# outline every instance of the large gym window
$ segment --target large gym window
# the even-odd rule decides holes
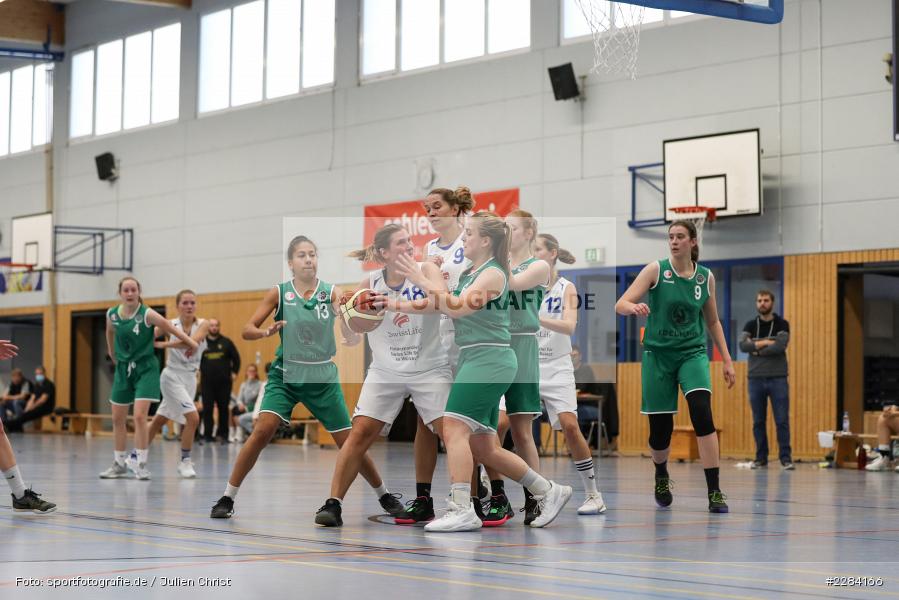
[[[199,113],[205,113],[297,94],[304,90],[332,85],[334,81],[336,9],[335,0],[258,0],[202,16],[200,32]]]
[[[589,24],[582,11],[577,0],[562,0],[562,39],[567,41],[591,36],[592,34]],[[643,25],[663,24],[679,18],[698,15],[689,12],[644,8],[643,13]],[[611,14],[615,15],[614,27],[622,27],[621,14],[615,10],[614,2],[608,1],[599,3],[605,15]],[[611,25],[605,22],[603,26],[608,29]],[[632,10],[632,5],[627,5],[626,10]]]
[[[180,87],[181,25],[177,23],[98,45],[95,49],[74,53],[72,60],[70,108],[70,138],[102,135],[175,120],[179,117]]]
[[[52,112],[53,64],[26,65],[8,72],[0,73],[0,156],[24,152],[50,142]]]
[[[362,15],[361,74],[363,78],[388,75],[530,47],[530,0],[416,0],[362,0]]]

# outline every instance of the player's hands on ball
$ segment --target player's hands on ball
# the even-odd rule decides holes
[[[264,336],[269,337],[273,335],[282,329],[286,324],[286,320],[275,321],[271,326],[264,330]]]
[[[723,374],[726,382],[729,389],[735,385],[736,377],[735,369],[733,365],[732,361],[724,362],[723,370]]]
[[[650,314],[650,310],[647,304],[643,303],[634,304],[631,310],[631,314],[637,316],[647,316]]]
[[[370,294],[370,307],[378,312],[375,314],[382,315],[387,310],[388,302],[388,298],[385,293],[372,291]]]

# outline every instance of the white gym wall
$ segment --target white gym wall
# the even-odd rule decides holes
[[[266,288],[280,277],[282,257],[281,216],[362,216],[362,205],[415,198],[413,160],[433,157],[439,186],[469,185],[475,191],[520,187],[522,207],[542,216],[617,216],[618,263],[641,264],[665,253],[660,229],[636,233],[625,225],[631,208],[628,165],[661,161],[661,140],[758,127],[762,133],[765,216],[730,220],[705,233],[705,258],[728,258],[895,246],[899,211],[899,146],[891,140],[890,89],[883,79],[882,55],[890,49],[889,0],[865,0],[864,9],[844,0],[788,0],[785,22],[779,28],[702,17],[643,32],[637,80],[589,77],[582,149],[579,105],[553,100],[545,68],[571,61],[580,75],[592,65],[592,43],[560,44],[558,0],[532,0],[531,51],[358,85],[358,2],[338,0],[337,94],[319,93],[196,118],[199,14],[229,5],[221,0],[194,0],[192,11],[83,0],[67,5],[67,51],[182,20],[181,115],[177,123],[68,144],[68,62],[58,65],[55,87],[54,181],[57,224],[135,227],[135,272],[150,295],[170,294],[187,285],[202,292]],[[0,226],[4,227],[0,255],[8,255],[10,217],[44,211],[44,155],[39,151],[0,159]],[[118,272],[102,277],[63,275],[58,279],[60,303],[114,298]],[[97,180],[93,156],[111,150],[121,161],[121,178],[114,185]],[[359,237],[331,244],[322,266],[324,277],[353,280],[337,266],[341,252],[359,245]],[[0,306],[43,303],[43,293],[0,296]]]

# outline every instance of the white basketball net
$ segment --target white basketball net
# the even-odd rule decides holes
[[[714,215],[711,219],[706,209],[687,212],[679,212],[675,214],[675,220],[690,222],[695,226],[697,234],[697,240],[701,246],[704,226],[706,223],[714,220]]]
[[[606,0],[576,0],[592,31],[594,46],[594,60],[593,73],[623,73],[635,79],[641,28],[644,17],[644,6],[621,2],[610,2]]]

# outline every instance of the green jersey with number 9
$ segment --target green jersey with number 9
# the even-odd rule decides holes
[[[278,285],[279,303],[274,317],[275,321],[285,320],[286,324],[279,332],[281,343],[276,352],[276,358],[282,358],[287,362],[318,363],[329,361],[336,352],[334,329],[335,309],[332,304],[333,285],[319,280],[315,290],[308,300],[298,293],[292,281],[283,282]]]
[[[643,340],[645,347],[652,350],[667,351],[687,351],[705,348],[707,344],[705,321],[701,311],[709,297],[709,286],[710,270],[696,263],[692,277],[686,278],[679,276],[673,268],[669,259],[658,260],[659,266],[659,275],[656,284],[650,288],[648,305],[650,310]]]

